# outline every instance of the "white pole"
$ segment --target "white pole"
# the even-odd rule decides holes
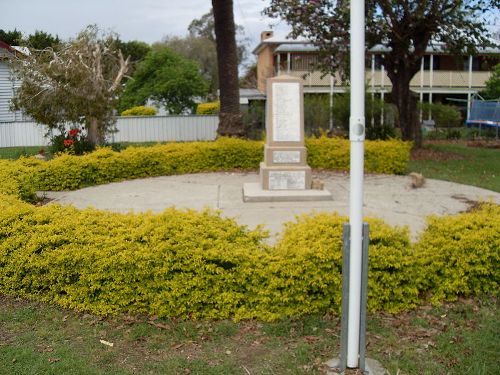
[[[354,368],[359,367],[359,345],[360,323],[361,288],[362,248],[363,190],[364,149],[365,127],[365,110],[364,106],[365,86],[365,14],[365,7],[364,0],[351,0],[350,23],[351,42],[350,51],[350,69],[351,93],[350,106],[351,110],[350,117],[350,220],[351,231],[350,252],[349,293],[348,337],[347,348],[347,367]]]

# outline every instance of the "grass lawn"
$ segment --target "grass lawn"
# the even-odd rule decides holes
[[[39,146],[27,146],[25,147],[16,147],[0,148],[0,159],[17,159],[23,156],[29,156],[36,155],[41,148],[47,151],[47,147]]]
[[[218,374],[325,374],[322,363],[338,354],[339,334],[339,321],[336,317],[312,316],[272,323],[261,323],[254,321],[235,323],[229,321],[201,322],[162,320],[151,317],[124,316],[104,319],[91,315],[64,310],[42,304],[0,296],[0,374]],[[497,374],[500,364],[498,355],[500,351],[498,301],[492,298],[485,298],[464,300],[436,308],[425,306],[415,311],[399,315],[377,314],[369,316],[367,342],[368,356],[378,359],[391,374]]]
[[[464,144],[443,143],[426,145],[423,150],[418,150],[412,154],[412,159],[408,167],[409,171],[413,171],[421,173],[427,178],[437,179],[455,182],[463,184],[476,186],[495,191],[500,193],[500,149],[475,147],[469,147]]]

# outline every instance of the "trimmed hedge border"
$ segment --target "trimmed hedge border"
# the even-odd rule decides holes
[[[149,147],[130,147],[118,153],[105,148],[80,157],[69,155],[63,155],[39,166],[36,173],[40,190],[67,190],[128,179],[155,176],[217,171],[237,169],[246,170],[258,169],[263,157],[263,142],[223,138],[213,142],[174,143]],[[411,144],[406,142],[393,140],[389,141],[366,141],[366,172],[401,174],[405,172],[409,159]],[[307,140],[306,144],[309,154],[308,161],[313,168],[349,170],[349,141],[341,139],[320,138]]]
[[[216,142],[201,142],[128,149],[120,153],[102,149],[82,157],[64,155],[46,163],[29,158],[14,161],[0,161],[0,293],[31,298],[101,315],[124,313],[146,313],[160,316],[202,319],[252,319],[271,320],[313,313],[338,312],[340,308],[341,284],[341,230],[347,218],[331,214],[306,215],[287,225],[280,241],[272,247],[265,244],[266,233],[249,229],[221,216],[217,212],[168,209],[161,214],[119,214],[89,209],[83,210],[55,205],[36,207],[19,199],[29,200],[35,187],[71,188],[148,175],[183,173],[237,168],[253,169],[261,159],[263,143],[228,139]],[[411,245],[407,228],[391,227],[379,220],[369,219],[371,227],[369,294],[369,310],[395,312],[413,308],[430,295],[432,302],[454,299],[459,295],[498,294],[500,275],[500,205],[484,204],[478,210],[450,217],[433,217],[418,242]],[[333,167],[344,165],[334,155],[341,155],[347,144],[340,140],[307,140],[312,164]],[[367,166],[386,169],[388,160],[404,160],[406,143],[367,144]],[[385,160],[375,155],[378,149],[384,150]]]

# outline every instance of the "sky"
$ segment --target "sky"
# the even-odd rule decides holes
[[[0,0],[0,29],[9,30],[17,29],[27,35],[39,30],[45,31],[64,39],[76,36],[76,34],[90,24],[97,24],[101,29],[115,31],[123,41],[136,40],[152,43],[160,40],[166,36],[186,36],[188,26],[193,19],[199,18],[211,9],[211,0]],[[261,14],[262,10],[269,4],[269,0],[233,0],[235,22],[244,27],[245,37],[249,38],[249,46],[251,50],[256,47],[260,39],[261,31],[268,30],[271,23],[276,26],[275,33],[280,36],[285,36],[288,31],[286,24],[277,20],[269,19]]]

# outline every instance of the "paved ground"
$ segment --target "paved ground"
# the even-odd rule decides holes
[[[91,187],[69,192],[46,192],[47,196],[62,204],[71,204],[78,208],[91,207],[118,212],[147,211],[159,212],[168,207],[202,209],[206,207],[222,210],[223,215],[235,218],[239,223],[247,225],[252,228],[261,223],[275,235],[280,232],[283,223],[294,219],[295,215],[315,211],[337,212],[348,216],[349,175],[340,173],[315,173],[315,177],[325,182],[325,188],[332,191],[333,201],[306,202],[244,203],[242,199],[242,187],[244,182],[258,182],[258,173],[209,173],[159,177],[128,181]],[[378,217],[393,225],[408,225],[414,239],[425,226],[425,217],[434,214],[439,215],[454,214],[466,210],[471,202],[483,200],[500,204],[500,194],[484,189],[437,180],[428,180],[423,188],[411,189],[408,176],[380,175],[369,175],[365,177],[364,213],[368,216]]]

